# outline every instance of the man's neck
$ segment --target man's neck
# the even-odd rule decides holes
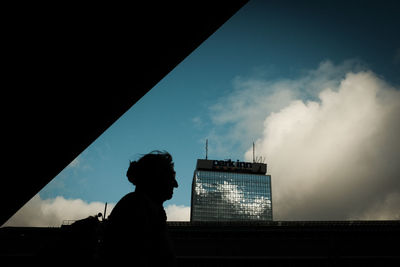
[[[135,192],[144,196],[147,198],[156,205],[162,205],[163,203],[164,202],[160,200],[157,195],[153,194],[155,193],[148,190],[144,190],[143,188],[136,188]]]

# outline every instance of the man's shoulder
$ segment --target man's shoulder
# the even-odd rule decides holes
[[[135,192],[131,192],[122,197],[115,206],[112,211],[110,215],[110,219],[116,219],[122,216],[124,217],[133,213],[129,211],[131,211],[136,210],[140,205],[138,202],[137,196],[136,196]]]
[[[131,203],[136,201],[136,196],[135,192],[130,192],[121,198],[117,203],[113,210],[117,210],[122,207],[126,205],[132,204]]]
[[[137,194],[135,192],[131,192],[122,197],[118,203],[116,204],[121,203],[127,202],[129,201],[133,201],[137,198]]]

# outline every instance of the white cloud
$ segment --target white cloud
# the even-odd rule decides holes
[[[197,117],[192,118],[192,122],[195,128],[196,127],[197,129],[201,129],[203,128],[205,124],[200,117],[197,116]]]
[[[190,207],[188,207],[183,205],[179,205],[171,204],[173,205],[168,205],[165,209],[167,216],[167,220],[170,221],[190,221]]]
[[[384,198],[379,201],[377,201],[370,206],[365,212],[352,215],[351,214],[351,218],[362,220],[386,220],[390,219],[395,220],[400,220],[400,192],[396,192],[389,194]]]
[[[64,220],[75,220],[82,219],[104,212],[105,203],[99,202],[94,202],[88,203],[80,199],[66,199],[60,196],[53,199],[42,199],[39,195],[35,195],[32,199],[25,204],[19,211],[6,222],[3,226],[20,226],[43,227],[60,227]],[[108,204],[106,217],[108,216],[113,208],[114,204]]]
[[[298,79],[269,82],[255,81],[244,81],[240,91],[237,87],[225,103],[220,102],[212,109],[219,113],[214,116],[216,137],[220,133],[217,128],[227,126],[232,142],[240,142],[248,148],[245,157],[247,161],[252,159],[251,139],[256,140],[257,155],[266,157],[269,171],[272,177],[274,220],[334,220],[364,218],[373,219],[390,219],[399,217],[400,203],[400,166],[397,161],[400,157],[400,143],[397,136],[400,131],[400,93],[370,71],[360,71],[361,67],[351,62],[336,66],[328,61],[322,63],[317,70],[306,72]],[[280,90],[283,96],[279,96]],[[226,147],[230,147],[227,141]]]
[[[361,70],[365,68],[359,61],[349,60],[340,65],[335,65],[329,61],[322,62],[317,69],[304,72],[304,75],[297,79],[283,79],[268,81],[262,79],[254,78],[247,79],[242,77],[237,77],[233,82],[233,91],[223,98],[210,108],[211,119],[214,124],[214,128],[208,133],[208,138],[212,144],[210,148],[212,154],[226,157],[231,153],[232,145],[236,145],[235,150],[243,150],[255,140],[261,137],[263,130],[263,123],[267,115],[273,112],[277,112],[290,104],[293,100],[300,99],[314,99],[318,98],[318,94],[322,89],[337,87],[341,79],[345,77],[345,74],[351,70]]]
[[[74,168],[79,167],[80,163],[80,158],[79,156],[73,160],[67,167]]]

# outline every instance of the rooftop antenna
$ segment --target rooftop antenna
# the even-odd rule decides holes
[[[206,139],[206,161],[208,158],[208,139]]]
[[[253,141],[253,163],[255,163],[255,145]]]

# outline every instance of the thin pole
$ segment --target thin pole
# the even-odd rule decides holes
[[[103,217],[103,221],[105,219],[106,215],[107,206],[107,202],[106,201],[105,206]]]
[[[206,161],[208,158],[208,139],[206,139]]]
[[[255,145],[253,141],[253,164],[255,161]]]

